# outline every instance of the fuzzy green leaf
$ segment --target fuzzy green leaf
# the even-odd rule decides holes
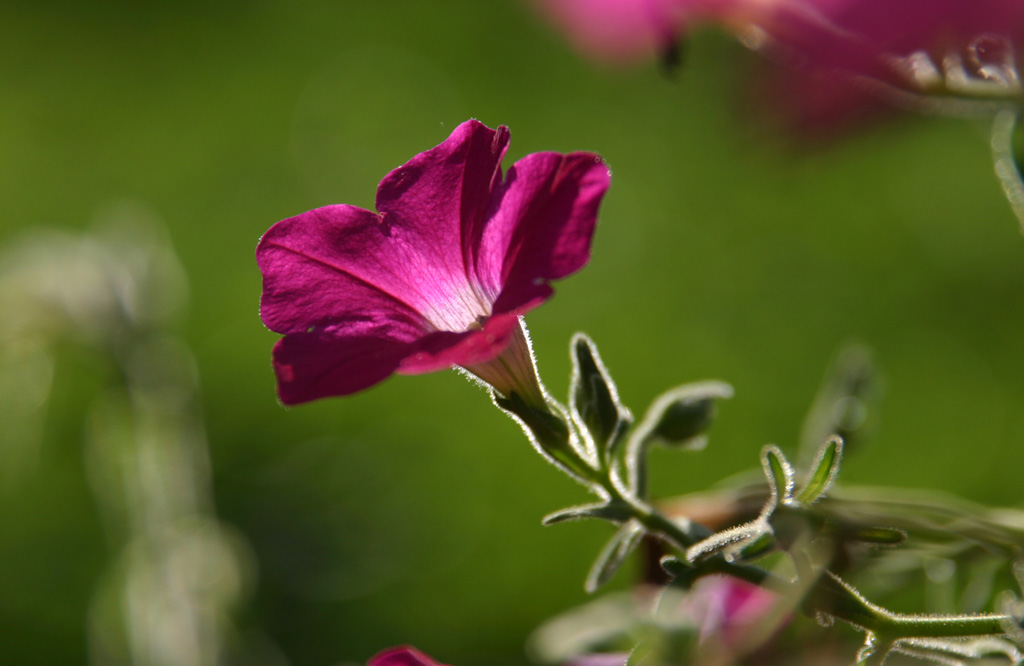
[[[794,483],[794,473],[792,467],[780,449],[773,445],[767,445],[762,449],[761,458],[763,468],[776,504],[782,504],[792,499]]]
[[[903,544],[907,538],[907,534],[900,529],[883,527],[864,527],[855,529],[850,536],[852,540],[870,543],[879,545],[894,546]]]
[[[710,381],[680,386],[663,393],[651,404],[634,436],[646,442],[654,442],[677,448],[702,448],[706,441],[700,436],[712,423],[715,413],[715,404],[717,400],[730,398],[733,394],[733,387],[721,382]]]
[[[542,524],[547,526],[563,522],[585,519],[602,519],[618,524],[628,521],[632,516],[632,511],[628,505],[621,501],[613,500],[608,502],[596,503],[569,507],[549,514],[542,519]]]
[[[606,452],[615,446],[632,423],[632,416],[628,409],[619,401],[616,387],[592,340],[583,333],[577,333],[572,339],[572,369],[570,395],[570,407],[573,419],[581,429],[589,433],[594,443],[600,451]]]
[[[804,504],[812,504],[825,494],[831,487],[838,473],[842,457],[843,441],[839,436],[833,436],[820,448],[807,483],[796,498],[797,502]]]

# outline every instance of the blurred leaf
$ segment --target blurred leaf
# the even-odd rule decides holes
[[[993,126],[991,143],[996,173],[1001,183],[1005,195],[1024,232],[1024,123],[1022,119],[1024,113],[1019,109],[1003,111],[996,116]]]
[[[934,491],[918,491],[889,488],[845,486],[834,490],[813,507],[829,521],[852,534],[859,529],[874,530],[879,526],[908,533],[919,548],[938,544],[963,556],[975,552],[981,552],[1012,560],[1018,557],[1024,544],[1024,511],[1009,508],[995,509],[985,507]]]
[[[908,535],[903,531],[895,528],[877,527],[866,527],[854,529],[850,535],[850,539],[881,545],[900,545],[906,541]]]
[[[839,351],[830,364],[804,421],[801,433],[799,462],[806,465],[813,455],[817,454],[821,442],[834,434],[843,438],[847,452],[850,446],[864,438],[879,392],[879,380],[870,349],[861,344],[850,344]]]
[[[1010,141],[1011,141],[1010,148],[1019,177],[1024,178],[1024,111],[1018,110],[1015,115],[1013,128]]]
[[[639,607],[638,600],[633,591],[603,595],[580,606],[574,607],[544,621],[528,639],[527,647],[532,663],[565,664],[573,662],[582,655],[605,651],[610,648],[626,651],[636,643],[636,630],[646,613]]]
[[[601,551],[586,578],[585,588],[588,593],[593,593],[607,582],[621,566],[625,560],[635,549],[644,535],[644,528],[635,521],[629,521],[621,526]]]

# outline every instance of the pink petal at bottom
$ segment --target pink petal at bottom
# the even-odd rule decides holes
[[[443,666],[425,654],[410,646],[400,646],[385,650],[370,658],[368,662],[368,666]]]
[[[383,381],[397,369],[401,360],[412,348],[412,344],[381,337],[335,337],[326,332],[313,332],[292,333],[278,341],[274,348],[273,363],[278,380],[278,396],[284,405],[293,405],[325,397],[351,394]]]

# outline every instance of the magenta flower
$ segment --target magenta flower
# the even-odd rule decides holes
[[[410,646],[398,646],[383,651],[370,658],[367,666],[443,666],[427,655]]]
[[[267,328],[285,335],[274,348],[273,361],[281,401],[289,405],[363,390],[395,373],[418,374],[460,365],[507,396],[514,391],[529,402],[543,400],[520,316],[548,299],[553,292],[549,282],[572,274],[587,263],[599,204],[609,184],[610,173],[599,157],[591,153],[534,153],[516,162],[502,179],[501,163],[510,136],[506,127],[493,130],[472,119],[458,126],[447,140],[389,173],[378,185],[375,212],[344,204],[323,207],[277,223],[262,237],[255,255],[264,280],[260,314]]]

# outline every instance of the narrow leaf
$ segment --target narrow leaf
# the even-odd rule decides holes
[[[811,474],[806,484],[797,497],[797,501],[803,504],[811,504],[821,498],[831,487],[838,473],[842,457],[843,441],[839,436],[833,436],[820,448],[813,465]]]
[[[632,516],[632,512],[629,506],[623,502],[616,500],[608,502],[580,505],[566,508],[549,514],[542,519],[542,524],[547,526],[563,522],[585,519],[602,519],[618,524],[628,521]]]
[[[899,545],[904,543],[907,538],[907,534],[903,531],[895,528],[879,527],[856,528],[850,537],[853,540],[882,545]]]
[[[627,557],[633,552],[640,541],[644,533],[642,526],[634,521],[628,521],[620,527],[599,554],[586,579],[585,588],[588,593],[593,593],[607,582],[621,566]]]
[[[766,445],[762,450],[761,456],[762,464],[766,477],[771,488],[772,495],[778,505],[792,499],[794,480],[793,482],[794,473],[792,467],[779,448],[773,445]]]

